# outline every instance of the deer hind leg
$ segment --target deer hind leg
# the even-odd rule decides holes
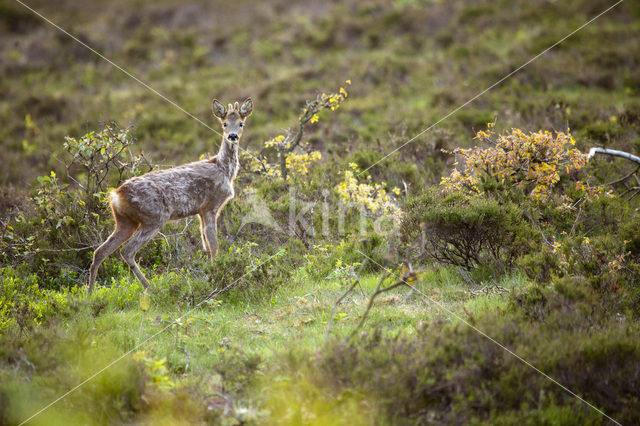
[[[115,215],[116,226],[113,232],[106,241],[97,248],[94,252],[93,260],[90,269],[89,285],[88,294],[91,295],[96,279],[98,270],[103,261],[134,234],[138,226],[137,223],[124,216]]]
[[[203,248],[204,252],[209,252],[209,243],[208,243],[206,234],[205,225],[206,225],[205,218],[202,214],[198,215],[200,222],[200,229],[202,241]]]
[[[129,266],[135,275],[145,288],[149,288],[149,283],[141,271],[135,259],[135,255],[146,242],[147,242],[160,230],[161,226],[155,225],[142,225],[131,239],[124,246],[121,251],[121,255],[123,259]]]

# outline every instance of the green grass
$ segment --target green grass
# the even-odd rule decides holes
[[[205,387],[209,380],[219,384],[218,390],[240,396],[238,403],[259,411],[264,402],[255,399],[263,386],[271,386],[253,378],[251,387],[234,381],[235,371],[225,371],[229,356],[244,360],[258,359],[259,376],[268,375],[289,356],[308,356],[325,347],[328,322],[335,302],[348,287],[343,283],[329,280],[313,280],[300,274],[288,287],[276,290],[270,298],[261,302],[247,302],[222,299],[195,309],[184,308],[181,312],[155,306],[162,292],[151,296],[151,309],[143,314],[138,304],[141,288],[133,278],[126,278],[117,283],[117,287],[98,289],[94,300],[100,301],[109,296],[109,304],[80,302],[78,312],[62,323],[54,321],[33,335],[24,350],[24,359],[35,364],[34,380],[29,384],[5,370],[3,374],[9,385],[2,388],[5,392],[13,386],[21,390],[17,398],[5,394],[9,402],[8,418],[16,421],[32,413],[52,399],[97,372],[127,351],[143,352],[148,359],[159,360],[166,359],[167,377],[176,384],[177,389],[193,386]],[[377,297],[361,333],[375,328],[390,336],[411,336],[420,332],[421,324],[434,322],[449,317],[446,313],[408,288],[401,288]],[[119,362],[44,413],[35,424],[58,424],[72,411],[75,420],[92,423],[86,391],[110,394],[128,382],[122,376],[132,366],[131,355]],[[463,283],[457,282],[453,272],[443,272],[444,276],[432,281],[428,279],[416,283],[416,288],[462,317],[504,306],[509,296],[471,296]],[[377,275],[368,275],[361,279],[362,288],[357,287],[337,306],[331,331],[331,342],[348,337],[360,321],[372,293],[381,278]],[[160,289],[163,285],[163,276],[156,276],[151,282]],[[509,286],[523,285],[520,279],[504,281]],[[43,344],[53,349],[49,352],[39,350]],[[40,370],[47,365],[53,365],[54,371]],[[38,396],[25,401],[24,393]],[[289,380],[287,375],[279,374],[279,380]],[[82,405],[87,412],[74,408],[78,404]],[[96,305],[102,307],[96,317]],[[122,309],[125,298],[129,307]]]

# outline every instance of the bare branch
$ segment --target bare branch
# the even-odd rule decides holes
[[[360,322],[348,337],[347,341],[351,339],[355,334],[362,326],[365,322],[369,312],[371,309],[375,298],[380,294],[389,291],[402,285],[407,284],[402,280],[397,282],[391,285],[381,289],[383,283],[390,274],[389,270],[385,270],[385,272],[382,276],[377,285],[376,289],[370,298],[369,302]]]
[[[327,329],[325,341],[328,342],[329,340],[330,334],[332,327],[334,317],[337,307],[342,300],[352,291],[359,282],[357,279],[352,281],[352,283],[349,287],[339,298],[335,303],[332,310]]]
[[[607,183],[607,185],[613,185],[624,182],[631,177],[635,175],[636,175],[637,172],[640,171],[640,166],[639,166],[633,170],[633,171],[621,178],[611,182]]]

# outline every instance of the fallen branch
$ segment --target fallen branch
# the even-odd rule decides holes
[[[640,166],[634,169],[634,170],[623,177],[614,181],[606,183],[610,186],[617,184],[622,183],[629,179],[631,177],[635,175],[636,175],[637,172],[640,171]]]
[[[510,291],[506,288],[495,284],[488,284],[490,285],[485,285],[481,288],[476,290],[470,290],[469,293],[473,296],[477,296],[481,294],[489,295],[492,294],[498,295],[503,293],[507,293]]]
[[[640,194],[640,181],[638,178],[637,174],[640,169],[640,157],[631,154],[623,151],[601,148],[594,147],[589,150],[588,158],[590,159],[596,154],[615,156],[627,159],[638,164],[638,165],[634,170],[623,177],[614,181],[608,183],[608,185],[613,185],[623,183],[627,188],[621,195],[621,197],[631,194],[628,200],[631,200]],[[627,182],[632,176],[638,185],[636,186],[628,187]]]

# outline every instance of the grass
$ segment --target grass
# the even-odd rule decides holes
[[[247,405],[256,410],[261,406],[254,398],[267,385],[253,379],[250,389],[243,389],[246,383],[236,383],[237,365],[225,372],[229,356],[248,362],[256,362],[260,377],[269,376],[273,368],[291,356],[308,356],[326,347],[327,326],[335,302],[346,289],[345,284],[334,280],[313,280],[301,274],[290,285],[274,292],[272,297],[260,303],[220,300],[192,310],[172,311],[157,307],[152,295],[150,311],[143,313],[137,303],[142,290],[137,282],[125,279],[116,284],[122,288],[102,289],[97,292],[98,300],[109,292],[113,296],[124,290],[130,303],[129,308],[122,309],[121,303],[112,303],[103,307],[97,317],[91,305],[81,301],[79,311],[70,319],[60,323],[56,321],[32,336],[30,344],[24,346],[24,359],[36,366],[33,383],[27,384],[5,371],[7,382],[32,395],[36,392],[39,396],[28,399],[9,397],[9,418],[15,421],[34,412],[55,397],[100,370],[125,352],[144,353],[149,360],[166,360],[166,376],[180,388],[203,387],[209,380],[219,384],[217,390],[239,395],[236,405]],[[441,310],[408,289],[399,289],[378,297],[361,332],[376,328],[388,336],[411,336],[420,332],[421,324],[439,321],[448,317]],[[443,271],[444,280],[440,277],[432,282],[428,278],[416,284],[417,288],[463,317],[484,311],[504,307],[508,295],[491,295],[471,296],[463,283],[456,283],[456,274],[451,271]],[[127,369],[132,368],[130,356],[122,360],[43,414],[35,423],[58,424],[72,411],[75,421],[92,422],[90,413],[81,413],[75,407],[87,403],[87,388],[110,395],[109,386],[122,386]],[[380,278],[376,273],[361,278],[362,289],[357,288],[336,308],[330,342],[346,338],[360,321],[369,299]],[[505,279],[503,285],[511,287],[522,285],[521,278]],[[162,288],[163,276],[156,276],[151,283]],[[41,369],[53,362],[55,373]],[[42,344],[53,349],[47,352],[41,352]],[[67,362],[55,365],[59,358],[66,358]],[[280,374],[278,380],[289,380],[287,375]],[[234,391],[234,386],[243,392]]]

